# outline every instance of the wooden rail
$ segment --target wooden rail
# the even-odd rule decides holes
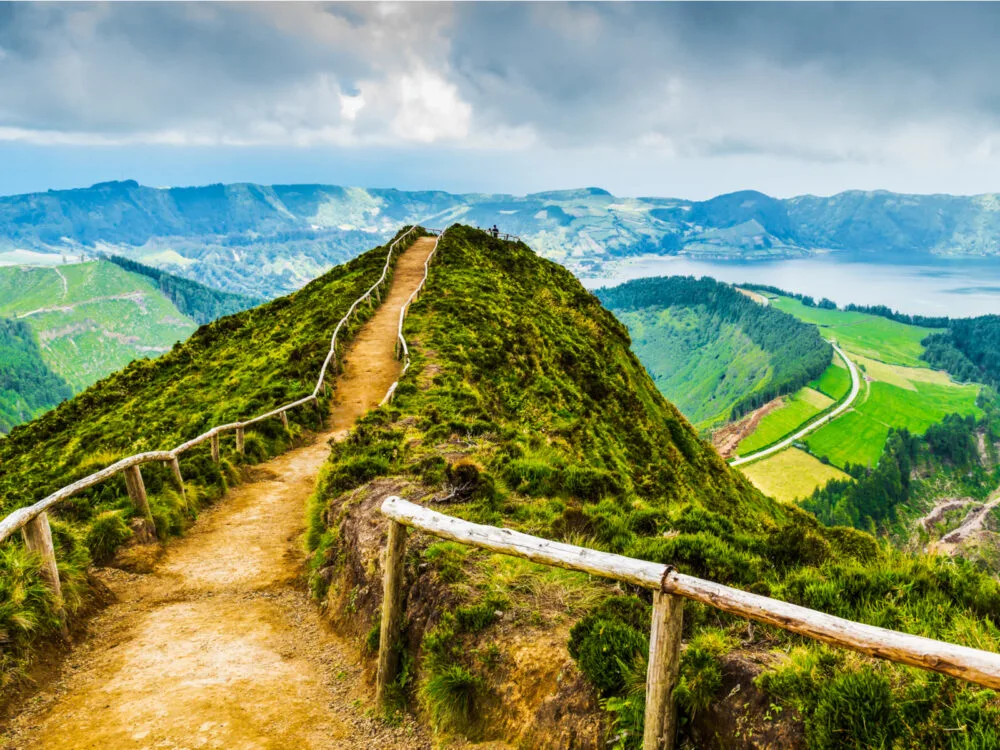
[[[41,555],[45,580],[54,592],[57,604],[60,609],[62,598],[55,558],[46,511],[62,501],[123,471],[129,496],[138,515],[152,520],[139,466],[153,462],[169,464],[175,482],[180,492],[184,494],[184,486],[178,460],[179,455],[208,440],[211,444],[212,457],[217,463],[220,459],[219,437],[224,433],[234,431],[237,437],[237,450],[242,451],[246,427],[280,416],[285,429],[288,425],[287,411],[309,403],[318,405],[319,394],[324,388],[327,371],[331,364],[336,368],[338,335],[361,303],[375,296],[379,298],[381,286],[387,281],[395,247],[420,226],[415,224],[389,245],[385,264],[378,280],[354,302],[335,328],[331,338],[330,348],[321,368],[316,385],[311,394],[295,401],[244,421],[217,426],[198,436],[170,450],[141,453],[123,459],[58,490],[35,504],[16,510],[0,521],[0,543],[20,528],[26,546]]]
[[[396,357],[404,359],[404,365],[398,379],[391,385],[379,406],[391,403],[400,381],[410,367],[411,360],[407,343],[403,333],[404,322],[410,305],[418,298],[428,278],[430,263],[446,230],[438,231],[434,247],[428,255],[424,264],[424,274],[416,289],[411,294],[401,309],[399,319],[397,332]]]
[[[387,688],[396,677],[398,654],[392,654],[403,616],[403,559],[407,526],[441,538],[566,569],[576,570],[650,589],[654,592],[643,750],[668,750],[673,747],[677,712],[671,697],[678,676],[683,599],[692,599],[731,614],[766,623],[803,636],[872,656],[944,674],[993,689],[1000,689],[1000,654],[980,650],[863,624],[680,573],[669,566],[547,540],[503,528],[481,525],[438,513],[395,496],[387,498],[381,512],[391,520],[385,570],[377,694],[379,703],[385,705]]]

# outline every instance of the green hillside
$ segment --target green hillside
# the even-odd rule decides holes
[[[188,340],[155,360],[139,359],[29,423],[16,427],[0,443],[0,516],[37,501],[56,490],[119,459],[139,452],[172,448],[216,425],[259,414],[311,393],[320,368],[328,352],[331,332],[354,301],[382,275],[386,249],[381,246],[330,272],[293,295],[199,328]],[[211,460],[208,442],[181,455],[180,465],[187,484],[187,501],[175,491],[166,468],[151,463],[142,468],[157,531],[163,538],[186,529],[204,503],[220,496],[240,475],[242,463],[254,463],[287,447],[304,428],[315,424],[315,410],[306,408],[290,412],[291,432],[287,432],[277,418],[247,432],[245,458],[228,449],[220,466]],[[104,557],[131,534],[125,523],[133,513],[121,474],[57,506],[53,527],[64,590],[71,613],[81,605],[87,562]],[[8,641],[0,650],[0,687],[16,675],[33,643],[57,625],[47,590],[37,582],[37,561],[14,544],[6,543],[0,551],[0,630]],[[364,319],[364,308],[343,333],[348,341]]]
[[[759,304],[728,285],[707,278],[664,277],[634,280],[614,288],[596,290],[597,297],[628,326],[635,351],[662,393],[701,429],[734,419],[782,394],[791,393],[822,374],[830,364],[832,352],[811,326],[800,324],[790,316]]]
[[[198,283],[128,259],[116,256],[108,256],[107,260],[129,272],[150,278],[157,284],[160,290],[177,308],[181,313],[191,318],[198,324],[205,324],[222,317],[242,311],[261,304],[264,300],[248,296],[220,291],[208,287]]]
[[[72,393],[67,383],[50,369],[43,359],[33,332],[24,322],[0,318],[0,433],[6,433],[14,426],[31,419],[69,397]]]
[[[123,367],[136,358],[158,356],[189,336],[197,327],[191,319],[180,313],[151,280],[128,272],[109,262],[97,261],[48,268],[20,266],[0,267],[0,315],[19,318],[29,325],[37,337],[44,361],[77,391]]]
[[[332,452],[309,515],[314,589],[329,616],[365,638],[370,654],[378,644],[379,556],[384,537],[369,523],[386,494],[403,494],[451,515],[674,565],[681,570],[862,621],[993,649],[1000,647],[1000,584],[963,563],[891,553],[860,531],[821,527],[810,515],[767,499],[724,463],[660,394],[630,349],[623,327],[562,268],[539,258],[525,246],[500,242],[472,229],[456,226],[442,239],[426,292],[413,307],[405,328],[415,358],[393,404],[371,412]],[[618,748],[638,748],[649,619],[648,594],[604,585],[595,579],[416,535],[407,547],[408,626],[401,638],[405,668],[396,696],[446,734],[464,734],[478,742],[506,740],[504,701],[523,677],[503,647],[516,635],[520,654],[558,634],[602,703]],[[682,739],[691,737],[709,705],[721,699],[723,664],[766,663],[760,676],[743,683],[742,690],[766,690],[761,709],[747,703],[740,722],[801,722],[812,747],[993,747],[1000,738],[1000,704],[992,693],[834,650],[695,605],[686,605],[681,685],[675,694],[683,710]],[[957,741],[952,729],[961,723],[969,729]]]

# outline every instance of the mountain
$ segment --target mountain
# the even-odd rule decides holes
[[[997,650],[1000,584],[963,562],[890,552],[862,531],[822,526],[809,514],[765,497],[723,461],[657,389],[630,348],[628,331],[567,270],[518,244],[499,241],[469,227],[453,226],[441,241],[424,292],[413,305],[405,327],[413,359],[392,403],[370,411],[332,449],[307,513],[312,589],[327,616],[356,638],[371,669],[377,644],[385,522],[376,509],[387,494],[404,494],[448,514],[678,566],[679,570],[861,621]],[[650,613],[648,593],[414,534],[406,556],[408,626],[399,643],[406,654],[396,697],[441,734],[532,747],[556,746],[569,735],[581,746],[638,747]],[[0,440],[0,508],[6,513],[126,454],[169,446],[220,423],[308,394],[337,320],[381,272],[385,249],[380,247],[332,270],[294,294],[211,323],[160,358],[135,362]],[[692,605],[686,605],[681,679],[675,694],[682,711],[682,743],[708,747],[723,720],[740,727],[739,742],[764,746],[779,733],[789,747],[948,747],[958,725],[990,747],[1000,715],[992,695],[967,685],[840,651]],[[244,458],[229,450],[217,466],[205,443],[180,457],[188,497],[171,488],[169,468],[149,464],[143,470],[156,528],[164,536],[182,531],[201,507],[240,479],[241,469],[287,447],[313,414],[295,410],[290,433],[275,419],[247,432]],[[79,607],[89,559],[128,538],[131,510],[120,478],[79,494],[51,513],[68,608]],[[0,629],[5,632],[0,671],[13,664],[12,648],[28,649],[55,626],[51,599],[32,577],[32,561],[10,544],[0,556]]]
[[[96,184],[89,188],[0,197],[0,258],[30,251],[78,254],[98,250],[119,255],[231,292],[266,298],[291,291],[388,235],[401,223],[497,225],[504,231],[521,236],[544,256],[561,262],[579,275],[592,273],[609,260],[643,254],[680,254],[709,259],[774,259],[833,252],[857,259],[917,260],[926,256],[1000,256],[1000,195],[971,196],[923,195],[852,191],[828,197],[803,196],[780,200],[755,191],[742,191],[702,201],[652,197],[620,198],[598,188],[543,192],[524,196],[349,188],[330,185],[272,185],[241,184],[159,189],[127,181]]]
[[[537,256],[525,246],[500,242],[470,228],[453,227],[443,239],[425,292],[412,309],[405,328],[415,357],[392,405],[371,413],[333,450],[310,510],[308,542],[313,552],[313,588],[340,632],[354,633],[369,651],[377,645],[384,533],[372,522],[385,495],[399,493],[450,515],[673,565],[681,570],[855,619],[963,641],[967,623],[1000,620],[1000,584],[960,562],[896,554],[859,531],[820,526],[811,515],[763,497],[726,465],[658,391],[631,351],[626,329],[564,269]],[[401,638],[405,675],[396,687],[398,700],[448,734],[527,747],[555,747],[570,736],[578,746],[639,748],[649,615],[645,597],[549,568],[414,535],[407,552],[407,626]],[[980,691],[850,655],[695,607],[686,610],[681,682],[674,695],[683,710],[681,747],[785,746],[804,747],[948,746],[958,716],[968,716],[968,732],[993,738],[1000,707],[981,709]],[[591,719],[602,711],[610,727],[603,737]],[[721,740],[718,733],[739,726],[738,740]]]
[[[51,385],[57,381],[78,392],[134,360],[161,355],[195,331],[197,325],[252,306],[257,300],[213,290],[197,283],[122,259],[113,258],[47,266],[0,266],[0,315],[14,321],[6,324],[5,331],[13,334],[20,354],[4,360],[6,364],[20,361],[17,390],[20,399],[7,398],[11,410],[0,431],[39,413],[39,408],[53,406],[71,393]]]
[[[708,278],[656,277],[631,281],[617,287],[596,289],[597,298],[629,328],[633,348],[662,393],[699,427],[706,428],[736,419],[777,397],[794,392],[820,376],[831,364],[833,350],[820,336],[817,329],[748,296],[733,287]]]

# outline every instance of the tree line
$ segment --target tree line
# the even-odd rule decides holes
[[[263,300],[244,295],[220,291],[191,280],[183,278],[120,256],[108,255],[106,259],[129,272],[145,276],[156,282],[164,295],[184,314],[203,325],[225,316],[234,314],[259,305]]]
[[[612,310],[632,311],[645,308],[690,307],[705,305],[724,322],[735,325],[758,346],[768,353],[773,370],[772,378],[762,387],[744,396],[734,405],[731,417],[736,419],[779,396],[794,392],[819,376],[832,363],[832,347],[821,337],[816,327],[772,307],[760,305],[731,286],[707,277],[699,279],[692,277],[674,276],[637,279],[610,289],[599,289],[595,293],[604,305]]]
[[[72,390],[63,378],[51,370],[42,358],[38,344],[30,327],[22,321],[0,318],[0,433],[7,433],[16,425],[29,420],[38,414],[72,396]]]
[[[1000,387],[1000,315],[987,315],[974,318],[951,319],[946,331],[928,336],[922,342],[926,348],[922,357],[934,367],[947,370],[956,380],[979,382],[995,388]]]

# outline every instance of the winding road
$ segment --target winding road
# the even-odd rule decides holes
[[[731,466],[737,466],[757,460],[778,452],[790,446],[795,442],[841,415],[852,406],[861,390],[861,380],[856,365],[851,361],[840,347],[831,342],[834,349],[846,365],[851,376],[852,386],[847,399],[828,413],[815,421],[807,425],[788,437],[771,446],[745,456],[737,457],[729,462]]]

